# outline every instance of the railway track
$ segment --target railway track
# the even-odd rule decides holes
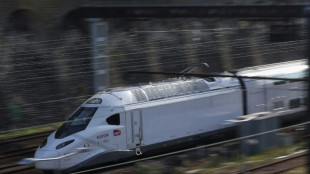
[[[34,133],[24,135],[20,136],[13,136],[5,138],[1,138],[0,141],[0,147],[4,145],[11,144],[11,143],[15,143],[27,140],[42,138],[46,137],[54,131],[48,130],[50,131],[45,131]]]
[[[25,157],[30,157],[35,151],[39,144],[32,143],[32,145],[26,147],[20,148],[13,150],[8,150],[4,152],[0,152],[0,174],[17,173],[41,173],[41,171],[36,170],[33,165],[17,165],[16,162]],[[292,155],[282,159],[280,159],[274,162],[258,166],[253,167],[242,171],[237,172],[234,174],[249,173],[280,173],[301,166],[305,165],[307,152],[303,152],[298,154]],[[51,133],[51,131],[47,131],[43,132],[33,134],[25,135],[21,137],[12,137],[4,139],[0,139],[1,141],[0,146],[6,146],[9,144],[17,143],[37,139],[41,142],[41,140]],[[101,173],[102,169],[97,172]],[[102,171],[105,173],[106,169]]]
[[[257,166],[235,173],[236,174],[248,173],[255,174],[275,174],[282,173],[287,171],[304,165],[307,163],[306,158],[307,152],[303,152],[303,153],[296,154],[270,163]],[[22,172],[23,173],[34,173],[31,171],[36,171],[37,173],[41,172],[35,169],[33,165],[24,165],[22,166],[15,163],[7,165],[3,166],[0,166],[0,174],[6,174]],[[110,170],[99,170],[98,173],[104,173]],[[122,166],[119,166],[120,169],[116,169],[117,172],[117,170],[121,170]]]
[[[23,173],[26,173],[26,171],[35,169],[33,165],[19,165],[16,163],[24,157],[28,157],[31,156],[35,152],[35,148],[29,148],[27,149],[21,149],[18,151],[13,153],[6,156],[1,156],[0,163],[0,174],[9,174],[23,171]]]
[[[37,148],[44,138],[46,138],[50,133],[51,135],[52,131],[42,131],[44,132],[40,132],[18,136],[13,136],[5,138],[0,139],[0,174],[19,173],[33,173],[35,169],[33,165],[18,165],[16,164],[19,160],[23,158],[32,156]],[[37,173],[39,172],[34,172]]]
[[[250,173],[253,174],[276,174],[283,173],[290,170],[298,167],[303,166],[307,164],[307,159],[308,151],[304,152],[289,156],[282,159],[277,160],[277,161],[261,165],[257,166],[237,172],[236,174]]]
[[[23,165],[11,164],[13,165],[8,165],[8,166],[4,168],[4,167],[0,169],[0,174],[9,174],[21,172],[24,173],[33,173],[29,171],[31,171],[35,170],[34,166],[32,165]]]
[[[10,158],[26,155],[32,153],[34,153],[36,149],[38,146],[36,145],[34,146],[26,147],[21,149],[6,151],[8,152],[1,153],[0,158],[0,160],[10,159]]]
[[[191,160],[193,164],[197,160],[197,166],[201,166],[201,159],[208,160],[208,154],[214,154],[219,152],[223,147],[219,147],[215,146],[214,149],[210,149],[205,151],[201,156],[199,151],[192,151],[181,153],[177,153],[173,155],[164,156],[154,158],[154,159],[150,156],[145,158],[146,160],[143,158],[137,160],[133,160],[128,162],[124,162],[124,164],[120,164],[102,167],[94,168],[78,172],[76,173],[87,173],[90,171],[95,174],[105,174],[128,173],[135,173],[135,163],[143,162],[147,166],[152,166],[152,163],[159,163],[169,168],[182,168],[182,160]],[[217,173],[223,174],[242,174],[246,173],[257,174],[276,174],[285,172],[293,169],[298,167],[306,165],[307,159],[306,157],[308,153],[307,151],[302,151],[300,152],[296,152],[293,154],[281,157],[272,162],[257,165],[253,167],[249,167],[245,169],[240,170],[241,166],[235,166],[234,169],[230,168],[229,171],[222,170]],[[190,173],[193,171],[187,171],[186,167],[185,167],[183,173]],[[203,171],[203,168],[196,171]],[[194,157],[198,155],[199,157]],[[194,168],[196,166],[191,166]],[[218,172],[211,172],[216,173]]]

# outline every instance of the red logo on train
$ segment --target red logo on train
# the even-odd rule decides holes
[[[114,136],[120,136],[121,134],[121,130],[114,130],[113,132]]]

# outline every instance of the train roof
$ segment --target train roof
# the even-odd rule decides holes
[[[99,92],[88,101],[92,100],[95,98],[102,98],[105,94],[110,94],[122,99],[123,104],[129,104],[138,103],[163,99],[194,94],[206,92],[213,89],[219,88],[223,88],[231,86],[239,86],[238,80],[231,78],[180,78],[178,79],[171,79],[164,81],[156,83],[152,83],[145,85],[141,85],[132,87],[116,88],[106,91]]]
[[[194,94],[203,93],[212,90],[236,86],[240,86],[239,81],[235,78],[226,77],[228,78],[179,78],[169,79],[165,81],[143,85],[134,86],[132,87],[116,88],[105,91],[100,92],[95,95],[89,100],[84,103],[88,105],[88,101],[96,101],[95,98],[100,98],[106,101],[101,105],[115,106],[111,100],[109,103],[109,99],[105,100],[104,98],[110,98],[112,95],[122,100],[122,105],[146,102],[151,101],[163,99],[167,99],[180,96],[184,96]],[[300,60],[296,61],[291,61],[282,63],[278,63],[247,68],[240,69],[237,71],[237,75],[248,76],[263,76],[270,77],[282,75],[287,73],[301,72],[308,68],[306,60]]]
[[[245,76],[249,76],[249,77],[253,76],[266,77],[279,77],[279,76],[283,77],[289,74],[292,74],[302,72],[308,69],[307,61],[306,59],[302,59],[300,60],[290,61],[265,65],[256,66],[247,68],[239,69],[237,75]]]

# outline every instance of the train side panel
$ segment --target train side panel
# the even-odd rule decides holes
[[[244,79],[245,87],[246,88],[247,106],[248,114],[259,112],[267,111],[272,112],[296,112],[296,109],[301,107],[307,95],[306,91],[307,87],[304,82],[294,82],[286,80],[262,80]],[[238,72],[238,75],[245,76],[256,76],[269,77],[292,78],[303,78],[308,77],[308,68],[306,60],[301,60],[297,61],[292,61],[259,66],[242,69]]]
[[[142,117],[141,121],[142,127],[142,135],[143,145],[150,145],[171,140],[207,132],[220,129],[224,127],[223,123],[225,120],[232,119],[238,116],[242,115],[242,101],[240,89],[229,90],[229,92],[215,95],[194,100],[184,101],[185,102],[174,103],[145,108],[141,111]]]
[[[247,97],[248,99],[247,104],[248,110],[248,114],[267,111],[272,112],[281,112],[301,107],[305,104],[307,94],[305,82],[276,81],[272,80],[253,80],[246,82],[247,88]]]

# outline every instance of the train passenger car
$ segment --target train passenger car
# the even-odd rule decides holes
[[[243,79],[245,85],[246,93],[244,94],[246,99],[245,104],[246,111],[245,115],[248,114],[267,111],[269,112],[278,113],[283,116],[282,121],[283,125],[300,120],[306,110],[307,90],[308,86],[306,85],[308,84],[301,81],[277,80],[256,80],[248,78]],[[308,77],[308,66],[306,60],[300,60],[298,61],[291,61],[283,63],[276,63],[276,64],[260,66],[242,69],[236,75],[252,77],[250,76],[268,77],[291,78],[303,78]]]
[[[163,82],[133,87],[115,89],[104,92],[99,92],[84,103],[70,116],[67,122],[54,132],[40,145],[35,154],[35,158],[27,159],[35,162],[36,169],[51,170],[72,171],[97,164],[118,160],[145,153],[154,150],[172,146],[204,137],[217,134],[228,128],[224,122],[242,115],[264,111],[296,113],[306,108],[301,106],[306,94],[304,90],[305,86],[303,82],[297,82],[266,80],[241,79],[233,78],[213,78],[199,78],[171,79]],[[238,70],[235,74],[246,76],[289,77],[305,77],[308,67],[305,60],[267,65]]]

